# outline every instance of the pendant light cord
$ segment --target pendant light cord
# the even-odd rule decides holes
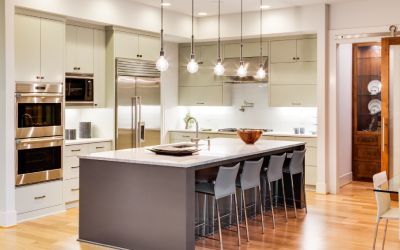
[[[243,58],[243,0],[241,0],[241,40],[240,55],[240,60],[242,64]]]
[[[220,9],[221,1],[219,0],[218,3],[218,49],[217,51],[218,55],[218,59],[217,59],[220,63],[221,59],[220,46],[221,46],[220,43],[221,45],[220,39],[221,41],[220,30]]]
[[[263,64],[263,59],[262,42],[263,25],[263,9],[261,7],[263,3],[263,0],[260,0],[260,68]]]
[[[163,11],[164,3],[163,5],[164,1],[162,0],[161,1],[161,33],[160,31],[161,35],[160,33],[161,43],[161,51],[160,51],[162,54],[163,56],[164,51],[163,47],[164,43],[164,34],[163,23],[164,25],[163,18],[164,14]]]
[[[191,58],[194,57],[194,0],[192,0],[192,29],[191,44]]]

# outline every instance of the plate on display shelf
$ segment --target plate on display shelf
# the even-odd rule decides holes
[[[369,82],[367,88],[371,95],[376,95],[380,93],[381,92],[381,88],[382,86],[381,81],[377,80],[373,80]]]
[[[380,112],[381,110],[381,101],[377,99],[375,99],[371,100],[368,104],[368,108],[372,116],[373,115],[374,115]]]

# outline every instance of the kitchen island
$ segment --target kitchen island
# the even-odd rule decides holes
[[[220,166],[231,166],[239,162],[302,149],[306,146],[304,142],[260,140],[253,145],[246,145],[240,139],[217,138],[211,140],[209,147],[206,142],[200,142],[200,153],[190,156],[180,157],[157,155],[144,148],[128,149],[91,154],[80,158],[80,195],[79,218],[79,240],[92,243],[121,248],[146,250],[155,249],[175,250],[180,249],[195,249],[195,187],[196,173],[209,169],[216,169]],[[301,191],[297,195],[300,200],[305,198]],[[299,186],[295,189],[302,190]]]

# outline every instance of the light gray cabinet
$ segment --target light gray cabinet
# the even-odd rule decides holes
[[[270,65],[270,80],[271,84],[317,84],[317,62],[297,62],[295,63],[276,63]]]
[[[245,42],[243,48],[243,57],[255,57],[260,56],[260,44],[257,42]],[[239,58],[240,56],[240,43],[227,43],[229,44],[224,44],[223,48],[224,54],[224,58]],[[263,56],[268,56],[269,47],[269,43],[267,42],[263,42],[262,46],[263,52],[262,50]]]
[[[101,108],[106,106],[106,37],[105,30],[99,30],[95,29],[94,32],[94,100],[95,106]]]
[[[63,82],[64,76],[64,50],[65,30],[63,22],[18,14],[15,14],[15,75],[16,81],[39,82]]]
[[[66,25],[66,72],[81,73],[87,73],[94,74],[94,29],[83,27],[76,26],[72,25]]]
[[[307,38],[305,39],[296,39],[292,40],[272,41],[271,44],[271,63],[288,63],[310,61],[317,61],[317,38]]]
[[[270,106],[275,107],[315,107],[317,104],[317,87],[315,84],[305,85],[296,84],[292,85],[286,84],[280,85],[270,85]]]
[[[214,86],[179,86],[179,105],[184,106],[229,106],[232,104],[231,95],[231,85],[227,84],[228,85]]]
[[[159,56],[160,48],[160,38],[145,35],[120,31],[115,31],[114,35],[115,51],[115,57],[116,57],[147,60],[156,61]]]

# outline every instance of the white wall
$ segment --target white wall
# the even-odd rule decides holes
[[[42,11],[78,19],[83,20],[90,21],[102,24],[113,25],[159,33],[160,29],[160,9],[158,8],[137,3],[127,0],[15,0],[17,6],[35,10]],[[185,37],[189,38],[191,33],[191,20],[190,16],[166,10],[164,16],[165,34],[174,37]]]
[[[178,123],[176,129],[183,129],[185,126],[183,120],[187,112],[190,112],[198,121],[201,128],[211,129],[228,128],[267,128],[272,129],[277,132],[287,132],[292,133],[294,127],[306,127],[306,134],[316,130],[317,108],[287,108],[269,107],[269,102],[268,85],[250,84],[238,84],[233,86],[232,98],[233,106],[225,107],[178,107],[179,117]],[[246,108],[245,113],[239,110],[245,101],[254,103],[254,108]]]
[[[15,89],[14,84],[14,37],[9,34],[14,34],[14,8],[11,0],[0,1],[0,226],[13,226],[16,222],[15,199],[15,173],[14,152],[15,148],[14,133],[14,95]]]
[[[110,108],[99,108],[79,109],[75,109],[67,108],[65,111],[65,129],[77,129],[77,137],[79,137],[79,122],[92,122],[92,137],[103,138],[114,138],[114,110]]]
[[[337,84],[338,92],[338,120],[337,124],[339,133],[337,145],[339,158],[337,164],[339,180],[339,185],[342,186],[352,181],[352,44],[341,44],[338,48],[338,72],[337,70],[338,80]]]

